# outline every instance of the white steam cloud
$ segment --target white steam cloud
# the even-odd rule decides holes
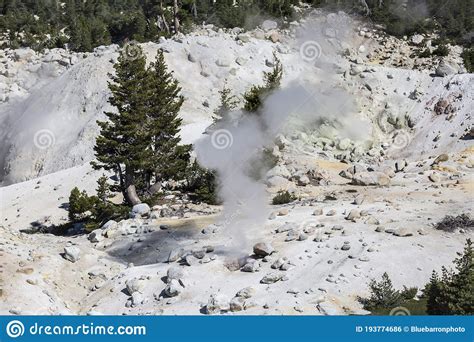
[[[220,187],[219,194],[224,203],[222,222],[230,238],[229,252],[235,254],[248,252],[251,240],[259,239],[257,235],[247,236],[250,231],[254,232],[264,225],[269,213],[265,184],[252,174],[262,155],[262,150],[266,147],[271,147],[276,136],[286,131],[290,125],[292,129],[312,127],[316,130],[322,123],[333,122],[338,129],[340,135],[356,139],[362,130],[360,120],[355,119],[355,102],[347,92],[337,85],[335,62],[341,59],[340,54],[346,45],[349,33],[354,31],[347,16],[343,15],[330,14],[322,21],[309,22],[297,32],[292,63],[297,63],[301,73],[292,75],[292,80],[288,81],[289,75],[283,75],[286,79],[282,88],[274,92],[267,97],[258,115],[245,113],[241,111],[232,113],[229,117],[236,118],[221,122],[213,133],[206,135],[195,144],[195,148],[198,160],[203,166],[217,171]]]

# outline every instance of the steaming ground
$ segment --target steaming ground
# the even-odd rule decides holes
[[[409,58],[419,39],[397,40],[340,14],[317,14],[284,30],[268,28],[244,34],[201,29],[190,35],[143,46],[151,56],[159,45],[166,50],[167,61],[182,85],[186,101],[181,114],[186,124],[181,133],[185,142],[196,142],[198,159],[218,167],[226,182],[224,207],[192,204],[170,191],[165,204],[133,219],[111,224],[89,236],[81,234],[67,237],[24,233],[32,228],[67,222],[66,198],[74,185],[93,193],[99,174],[88,166],[97,129],[95,122],[106,108],[105,77],[117,55],[115,47],[104,47],[89,55],[72,55],[57,49],[38,56],[25,50],[3,52],[11,73],[0,81],[8,98],[1,105],[3,164],[9,166],[3,176],[4,183],[15,183],[1,188],[0,262],[4,268],[0,284],[0,314],[199,314],[203,313],[252,314],[365,314],[355,297],[367,294],[367,282],[387,271],[396,287],[424,285],[434,270],[449,265],[473,230],[438,231],[432,226],[445,216],[472,212],[474,151],[472,141],[474,75],[462,73],[457,46],[439,68],[437,60]],[[211,121],[210,115],[218,103],[218,92],[225,83],[238,95],[260,80],[262,72],[270,70],[273,50],[282,61],[285,72],[282,90],[269,99],[265,107],[266,131],[251,121],[236,129],[226,123],[222,128],[232,132],[233,144],[215,152],[211,135],[203,138],[201,134]],[[265,184],[252,182],[243,171],[247,159],[239,157],[275,139],[277,143],[272,152],[280,162],[264,176]],[[264,258],[249,258],[239,271],[237,257],[252,255],[252,246],[260,241],[271,245],[275,252]],[[285,188],[300,199],[279,207],[270,204],[274,193]],[[299,48],[308,40],[318,59],[308,52],[302,56]],[[52,134],[34,144],[34,133],[46,129]],[[341,49],[348,50],[344,57],[334,54]],[[434,163],[435,158],[445,153],[441,162]],[[244,164],[235,166],[236,155]],[[64,258],[65,248],[72,262]]]

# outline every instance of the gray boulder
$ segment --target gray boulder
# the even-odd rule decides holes
[[[81,252],[79,248],[75,246],[69,246],[64,248],[64,255],[63,255],[65,259],[73,263],[77,262],[80,258],[80,256]]]
[[[442,60],[439,64],[435,71],[435,74],[438,76],[443,77],[457,73],[457,68],[450,63],[444,60]]]
[[[390,179],[385,173],[379,172],[361,172],[355,174],[352,179],[352,185],[371,186],[386,186],[390,184]]]
[[[151,211],[149,206],[145,203],[141,203],[133,206],[132,211],[132,217],[145,217],[149,215],[150,211]]]
[[[172,279],[167,285],[164,290],[165,295],[169,297],[173,297],[177,296],[181,293],[183,288],[178,280],[174,279]]]

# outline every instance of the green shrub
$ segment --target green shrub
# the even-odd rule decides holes
[[[202,202],[209,204],[215,205],[221,203],[217,195],[217,189],[218,189],[215,171],[206,169],[200,166],[197,161],[194,161],[188,168],[186,172],[186,180],[182,190],[191,193],[191,198],[193,201]]]
[[[85,191],[81,191],[76,187],[74,187],[71,192],[69,198],[69,206],[68,217],[71,222],[77,222],[83,220],[89,216],[90,212],[94,205],[94,200],[90,197],[89,197]]]
[[[127,217],[129,212],[129,207],[125,205],[120,205],[114,204],[108,201],[111,195],[109,189],[106,176],[102,176],[98,181],[97,196],[90,196],[84,191],[81,192],[77,187],[73,188],[69,197],[69,207],[68,215],[70,224],[83,223],[87,231],[91,231],[98,228],[110,219],[122,219]]]
[[[448,47],[449,46],[443,45],[445,44],[440,44],[432,53],[433,55],[443,57],[448,56],[450,51]]]
[[[274,197],[272,201],[272,204],[275,205],[286,204],[296,200],[296,197],[288,192],[289,191],[279,191]]]

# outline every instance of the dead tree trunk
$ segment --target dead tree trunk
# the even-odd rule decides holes
[[[160,9],[159,26],[163,25],[164,30],[169,34],[170,32],[169,26],[166,19],[165,13],[163,7],[163,2],[164,1],[160,0]],[[161,30],[161,27],[160,28]]]
[[[179,12],[178,0],[174,0],[174,6],[173,10],[174,18],[174,29],[175,33],[178,33],[179,31],[179,27],[178,10]]]
[[[371,12],[369,7],[366,1],[367,0],[359,0],[362,5],[365,9],[366,13],[366,16],[370,15]]]

